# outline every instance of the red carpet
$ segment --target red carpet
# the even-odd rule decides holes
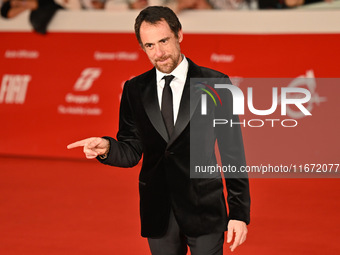
[[[149,254],[146,240],[140,237],[138,199],[138,167],[131,169],[114,168],[102,165],[94,161],[70,161],[6,157],[0,157],[0,254],[8,255],[67,254],[97,255],[116,254],[136,254],[140,255]],[[340,179],[251,179],[252,217],[247,242],[237,249],[234,254],[286,255],[291,254],[340,254],[340,222],[340,207],[339,203],[340,193]],[[230,253],[226,245],[226,254]]]

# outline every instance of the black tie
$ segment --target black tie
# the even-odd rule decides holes
[[[174,76],[172,75],[168,75],[163,77],[164,80],[165,78],[165,84],[163,90],[162,97],[161,110],[163,118],[169,137],[170,137],[174,128],[174,124],[173,105],[173,100],[172,91],[170,86],[170,82],[173,80]]]

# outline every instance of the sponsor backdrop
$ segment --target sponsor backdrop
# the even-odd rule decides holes
[[[0,154],[11,155],[68,158],[83,158],[82,153],[78,150],[67,151],[66,145],[74,141],[91,136],[116,135],[118,124],[119,103],[123,85],[126,80],[151,68],[149,61],[137,43],[133,33],[111,32],[81,32],[75,33],[55,31],[43,36],[27,31],[12,32],[2,31],[0,50],[0,112],[1,116],[0,137]],[[247,103],[247,87],[253,87],[254,107],[260,109],[269,109],[272,102],[271,87],[281,87],[293,86],[307,88],[311,93],[311,100],[305,106],[313,116],[303,116],[298,108],[288,111],[286,117],[280,114],[280,105],[272,116],[257,116],[249,112],[245,102],[245,115],[240,116],[243,131],[248,164],[271,163],[277,165],[316,163],[327,164],[338,163],[339,125],[339,107],[337,96],[340,92],[340,85],[335,81],[322,83],[316,78],[338,78],[340,74],[338,63],[340,38],[340,33],[315,34],[311,33],[290,33],[270,34],[202,33],[186,33],[181,47],[184,54],[198,64],[216,69],[229,75],[233,81],[243,92]],[[247,78],[286,78],[284,82],[277,82],[270,84],[251,84]],[[295,127],[286,127],[294,122],[281,122],[286,119],[297,119]],[[297,78],[307,78],[302,82],[293,82]],[[273,123],[265,119],[278,119]]]

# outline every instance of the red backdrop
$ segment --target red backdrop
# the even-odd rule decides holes
[[[53,32],[45,36],[27,32],[1,32],[0,57],[0,110],[2,122],[0,129],[0,154],[71,158],[79,158],[84,157],[79,150],[67,151],[66,144],[90,136],[115,135],[117,131],[119,101],[124,81],[149,69],[151,65],[144,53],[139,47],[132,33],[69,33]],[[340,53],[337,49],[340,42],[340,34],[280,34],[276,35],[226,34],[186,34],[182,46],[182,52],[198,64],[219,70],[234,78],[235,83],[245,92],[247,85],[244,78],[257,77],[295,78],[299,77],[320,78],[336,78],[340,76],[338,64]],[[269,163],[281,164],[300,163],[338,163],[339,123],[339,105],[336,97],[340,92],[340,88],[334,79],[330,84],[317,83],[312,92],[312,116],[297,120],[299,124],[296,128],[284,128],[278,125],[273,128],[268,126],[260,128],[243,127],[243,131],[248,162],[252,164]],[[254,103],[269,108],[271,101],[270,94],[271,88],[257,84],[254,88]],[[259,116],[251,116],[246,113],[241,119],[259,119]],[[279,118],[283,116],[272,115]]]

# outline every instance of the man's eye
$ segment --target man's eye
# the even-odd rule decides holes
[[[169,39],[164,39],[159,42],[163,43],[166,43],[168,40]]]
[[[153,45],[151,44],[147,44],[146,43],[145,48],[150,49],[152,49]]]

